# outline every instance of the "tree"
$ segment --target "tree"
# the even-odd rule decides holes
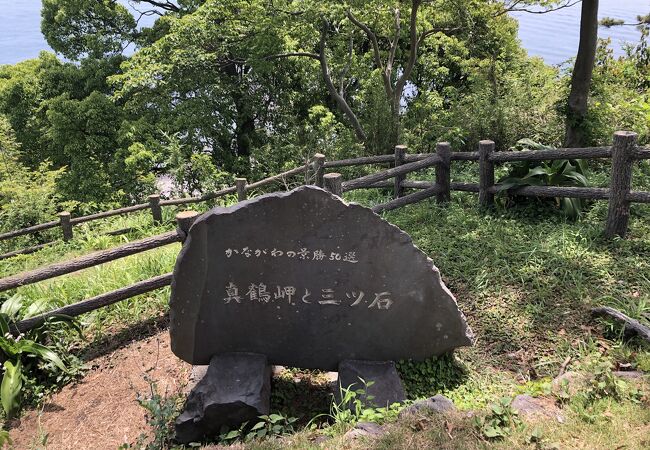
[[[567,103],[565,147],[577,147],[584,146],[585,136],[584,130],[588,109],[588,99],[595,59],[598,40],[598,0],[582,0],[579,46],[571,78],[571,87]]]

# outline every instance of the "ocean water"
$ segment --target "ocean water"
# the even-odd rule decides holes
[[[574,57],[578,49],[581,5],[544,14],[533,14],[521,12],[511,14],[520,21],[519,36],[523,45],[528,51],[529,55],[540,56],[544,59],[546,63],[556,65]],[[624,20],[629,23],[636,23],[636,16],[650,13],[650,0],[600,0],[599,7],[599,18],[610,17]],[[619,26],[610,28],[599,27],[599,38],[611,38],[611,45],[616,55],[622,55],[625,43],[637,43],[641,33],[633,26]]]
[[[579,37],[580,5],[543,15],[521,13],[512,14],[520,21],[519,37],[530,55],[542,56],[548,64],[559,64],[575,56],[578,46]],[[50,50],[40,32],[40,0],[0,0],[0,64],[12,64],[25,59],[37,57],[41,50]],[[599,17],[607,16],[623,19],[631,22],[635,20],[636,15],[650,13],[650,0],[600,0]],[[626,26],[608,29],[600,27],[599,36],[612,38],[612,45],[618,55],[622,53],[622,47],[625,42],[636,42],[640,33],[633,27]],[[128,5],[128,0],[122,2]]]

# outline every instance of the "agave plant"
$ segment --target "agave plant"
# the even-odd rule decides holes
[[[22,334],[15,335],[10,324],[15,321],[18,313],[22,307],[22,302],[19,296],[12,296],[0,306],[0,351],[4,369],[0,386],[0,402],[7,417],[13,416],[20,409],[24,382],[27,375],[26,368],[34,360],[50,369],[68,373],[69,368],[58,354],[52,348],[37,342],[47,336],[47,330],[56,323],[63,324],[71,327],[80,333],[81,331],[74,319],[68,316],[61,315],[50,317],[43,324],[28,335]]]
[[[499,180],[499,191],[504,192],[525,186],[569,186],[588,187],[588,182],[586,176],[586,166],[582,160],[570,159],[564,159],[548,162],[524,161],[513,164],[511,169],[507,176]],[[565,215],[571,218],[578,218],[586,206],[586,199],[555,197],[556,203],[562,210]],[[512,150],[546,150],[556,148],[538,143],[528,139],[521,139]]]

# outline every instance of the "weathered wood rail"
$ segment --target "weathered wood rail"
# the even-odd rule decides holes
[[[605,237],[624,236],[628,228],[631,202],[650,203],[650,192],[631,190],[633,164],[637,161],[650,159],[650,149],[637,147],[637,133],[621,131],[614,134],[612,147],[599,147],[495,152],[494,141],[480,141],[477,152],[451,152],[448,143],[438,143],[435,153],[423,154],[407,154],[405,145],[396,147],[395,154],[328,162],[324,164],[324,168],[333,168],[390,162],[393,167],[381,172],[346,181],[338,180],[340,173],[327,174],[328,182],[325,186],[338,195],[356,189],[389,188],[391,183],[384,181],[394,177],[394,200],[374,207],[377,212],[390,210],[434,196],[440,204],[450,200],[451,191],[465,191],[479,194],[478,204],[487,208],[494,204],[496,194],[504,190],[503,186],[495,183],[495,164],[520,161],[539,161],[565,159],[612,159],[610,187],[606,188],[555,186],[526,186],[507,190],[509,194],[519,196],[579,198],[610,201],[605,230]],[[479,163],[479,183],[459,183],[450,181],[451,161],[474,161]],[[435,179],[431,181],[411,181],[406,179],[406,174],[429,167],[435,167]],[[405,189],[417,189],[421,192],[405,194]]]
[[[383,155],[326,162],[325,155],[317,154],[306,164],[274,176],[249,184],[244,178],[237,179],[234,186],[198,197],[162,200],[156,195],[150,196],[148,203],[71,219],[69,213],[61,213],[60,220],[2,234],[0,240],[61,226],[64,237],[71,238],[74,224],[151,208],[154,223],[162,221],[162,207],[197,203],[230,194],[237,194],[238,201],[245,200],[251,190],[304,173],[305,182],[320,186],[339,196],[348,191],[372,188],[393,189],[394,200],[372,207],[375,212],[388,211],[435,196],[438,203],[449,202],[452,190],[479,194],[479,205],[489,208],[494,202],[494,195],[503,190],[494,180],[494,164],[508,161],[612,158],[612,174],[609,188],[596,188],[553,186],[526,186],[508,191],[515,195],[545,197],[568,197],[610,201],[605,233],[608,237],[625,235],[629,219],[630,202],[650,203],[650,192],[631,191],[632,165],[635,161],[650,159],[650,149],[639,148],[636,143],[636,133],[616,132],[612,147],[509,152],[495,152],[493,141],[481,141],[477,152],[452,152],[449,143],[439,143],[434,154],[408,154],[406,146],[397,146],[394,155]],[[173,243],[184,241],[199,212],[183,211],[176,215],[177,230],[132,242],[107,250],[97,252],[0,279],[0,292],[60,276]],[[161,288],[171,283],[171,274],[164,274],[15,323],[12,329],[15,333],[25,332],[43,323],[49,317],[59,314],[77,316],[117,302]],[[479,183],[451,182],[451,161],[473,161],[479,163]],[[326,173],[326,169],[364,165],[370,164],[390,164],[392,168],[345,182],[337,172]],[[406,179],[407,174],[429,168],[435,168],[435,180],[427,181]],[[0,258],[36,251],[48,244],[43,244],[0,256]]]
[[[314,166],[314,159],[291,170],[248,184],[245,179],[238,179],[239,185],[225,188],[218,191],[195,197],[189,197],[174,199],[161,199],[161,195],[155,194],[148,197],[149,202],[78,217],[71,217],[70,213],[65,211],[58,214],[59,220],[44,223],[21,229],[0,234],[0,241],[60,227],[63,240],[68,241],[73,238],[73,226],[83,223],[149,209],[152,215],[153,223],[161,223],[163,219],[162,212],[162,207],[194,204],[237,193],[240,200],[244,193],[288,178],[295,175],[308,172]],[[50,243],[46,243],[10,252],[0,255],[0,260],[6,259],[19,255],[33,253],[45,247]]]

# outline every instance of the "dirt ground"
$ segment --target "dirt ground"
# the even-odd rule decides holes
[[[91,368],[78,383],[67,386],[48,400],[41,409],[26,412],[17,425],[9,431],[15,449],[116,449],[124,443],[133,443],[141,433],[148,430],[145,420],[145,411],[136,401],[137,393],[147,396],[151,395],[149,380],[157,383],[159,393],[172,394],[184,389],[191,377],[191,366],[173,355],[170,349],[169,332],[165,330],[143,340],[135,341],[91,361]]]

